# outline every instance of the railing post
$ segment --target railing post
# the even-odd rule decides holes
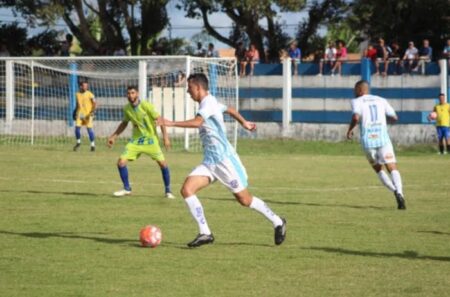
[[[371,60],[367,58],[362,58],[361,61],[361,78],[362,80],[366,80],[369,84],[370,86],[371,80]]]
[[[141,100],[145,100],[149,101],[150,99],[151,98],[147,98],[149,94],[147,92],[147,62],[143,60],[140,60],[139,63],[139,78],[138,87],[139,95]]]
[[[440,79],[441,93],[445,94],[445,98],[449,101],[448,95],[450,91],[449,89],[448,80],[448,61],[445,59],[441,59],[439,60],[440,72]]]
[[[282,115],[282,133],[284,137],[289,136],[290,130],[290,124],[292,120],[292,78],[291,67],[292,63],[290,58],[283,59],[283,92]]]
[[[5,85],[6,97],[6,112],[5,116],[6,124],[5,129],[6,127],[6,133],[11,133],[12,129],[12,122],[14,118],[14,114],[15,106],[14,108],[15,87],[14,80],[15,82],[14,73],[14,62],[11,60],[6,60],[5,65],[5,79],[6,87]]]

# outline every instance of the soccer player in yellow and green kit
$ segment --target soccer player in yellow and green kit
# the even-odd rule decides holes
[[[94,152],[95,150],[95,138],[93,128],[93,122],[94,114],[96,107],[96,103],[94,95],[89,89],[88,82],[82,80],[79,85],[79,92],[76,93],[76,107],[73,114],[73,118],[76,122],[75,130],[76,142],[75,146],[73,148],[74,152],[78,150],[81,144],[81,127],[86,125],[91,145],[91,151]]]
[[[156,121],[160,116],[155,110],[153,105],[149,102],[140,100],[138,91],[136,86],[129,86],[127,89],[128,104],[124,107],[124,118],[114,133],[108,139],[108,146],[111,147],[115,143],[116,137],[122,133],[130,121],[133,125],[132,137],[126,146],[117,163],[120,176],[123,183],[123,189],[116,192],[114,192],[114,196],[120,197],[132,194],[128,178],[128,172],[127,165],[128,161],[133,161],[140,157],[141,153],[149,156],[158,163],[161,169],[165,190],[165,197],[171,199],[175,198],[170,189],[170,172],[163,153],[160,146],[156,129]],[[165,126],[161,126],[165,149],[170,149],[170,141]]]
[[[440,154],[445,154],[450,152],[450,133],[449,129],[450,125],[450,105],[445,98],[445,94],[441,93],[439,95],[439,104],[435,105],[433,111],[437,113],[436,124],[436,128],[438,136],[438,142]],[[446,151],[444,151],[444,143],[446,147]],[[431,120],[430,116],[428,120]]]

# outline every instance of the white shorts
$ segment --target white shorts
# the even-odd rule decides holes
[[[247,173],[238,156],[235,155],[225,159],[221,162],[217,164],[202,164],[196,167],[188,176],[205,176],[209,178],[212,184],[215,180],[218,180],[224,185],[233,193],[237,193],[247,188],[248,184],[247,179]]]
[[[368,160],[371,165],[377,165],[375,164],[383,165],[391,163],[396,163],[396,160],[394,151],[393,147],[391,143],[388,143],[382,147],[376,148],[369,148],[365,149],[366,156]]]

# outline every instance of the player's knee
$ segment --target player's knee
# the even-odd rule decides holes
[[[117,166],[121,167],[125,167],[127,164],[126,160],[120,159],[119,159],[117,163]]]
[[[180,193],[184,199],[185,198],[186,198],[191,196],[195,194],[195,192],[189,187],[185,185],[181,188]]]

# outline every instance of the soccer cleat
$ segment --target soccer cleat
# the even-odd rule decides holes
[[[175,196],[170,192],[166,192],[165,194],[165,198],[170,199],[175,199]]]
[[[281,218],[283,223],[275,228],[275,234],[274,236],[275,244],[278,245],[282,244],[285,239],[286,235],[286,220],[283,218]]]
[[[77,151],[80,147],[80,145],[82,144],[78,143],[73,147],[73,151]]]
[[[210,235],[204,234],[198,234],[196,238],[192,241],[187,244],[187,246],[192,248],[194,247],[198,247],[205,244],[209,244],[214,242],[214,237],[211,233]]]
[[[131,190],[122,189],[122,190],[117,191],[112,194],[116,197],[121,197],[131,195]]]
[[[96,150],[95,146],[91,146],[90,149],[91,152],[95,152],[95,148]]]
[[[405,200],[404,199],[403,195],[397,192],[395,192],[395,196],[397,203],[399,211],[400,210],[406,210]]]

